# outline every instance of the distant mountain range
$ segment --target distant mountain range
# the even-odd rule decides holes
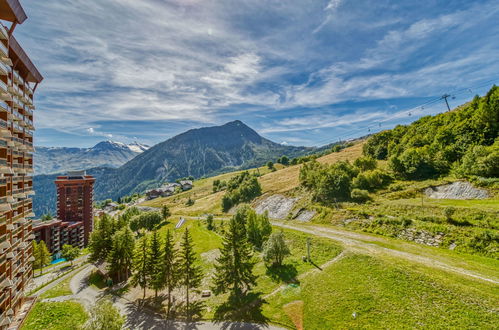
[[[100,200],[109,198],[113,199],[136,192],[141,192],[166,181],[173,181],[179,178],[190,176],[197,178],[215,175],[220,173],[264,165],[267,161],[275,161],[278,157],[285,155],[292,158],[319,151],[317,147],[296,147],[276,143],[262,137],[255,131],[240,121],[232,121],[221,126],[209,127],[190,130],[149,148],[118,168],[100,167],[95,166],[86,172],[96,177],[95,192],[95,199]],[[55,208],[55,190],[53,182],[56,175],[37,175],[34,182],[36,193],[34,200],[34,212],[39,215]]]
[[[88,169],[98,167],[110,167],[115,168],[124,164],[139,154],[147,150],[150,147],[138,143],[126,144],[113,141],[103,141],[90,148],[45,147],[37,146],[34,154],[35,172],[36,175],[42,174],[63,173],[69,170],[73,170]]]

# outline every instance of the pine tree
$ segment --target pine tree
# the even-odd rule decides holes
[[[269,220],[268,213],[268,211],[264,211],[266,212],[262,215],[259,215],[259,227],[261,236],[261,240],[262,246],[272,233],[272,226]]]
[[[91,233],[89,245],[90,255],[90,260],[95,261],[99,261],[106,260],[107,257],[112,248],[112,240],[110,239],[113,235],[119,228],[116,228],[114,221],[109,215],[103,214],[97,223],[96,227],[92,233]]]
[[[149,287],[155,290],[155,298],[157,298],[158,290],[163,289],[164,285],[162,277],[163,265],[163,252],[161,248],[161,241],[158,234],[156,230],[152,234],[151,242],[148,257],[148,265]]]
[[[143,290],[143,299],[145,299],[146,289],[148,285],[149,275],[148,254],[149,250],[148,245],[148,240],[147,236],[143,236],[139,241],[135,249],[133,260],[133,273],[131,281],[132,285],[136,286],[136,285],[140,286]]]
[[[35,257],[36,262],[38,265],[40,269],[40,274],[43,274],[43,267],[51,262],[51,255],[44,241],[42,240],[41,240],[38,245],[36,251],[37,249],[37,253]]]
[[[197,259],[195,253],[193,249],[193,244],[192,239],[187,228],[186,227],[181,243],[181,249],[179,259],[179,264],[180,284],[185,288],[186,300],[186,309],[187,319],[190,320],[190,298],[189,294],[190,290],[198,288],[201,283],[202,277],[202,272],[200,268],[197,264]]]
[[[134,247],[135,243],[132,231],[127,227],[125,227],[117,232],[113,235],[111,240],[112,244],[112,248],[108,255],[107,260],[109,264],[110,271],[116,274],[119,282],[128,279],[132,266]]]
[[[32,255],[34,259],[32,267],[34,269],[36,269],[39,264],[38,257],[38,245],[36,241],[34,239],[32,242]]]
[[[168,294],[168,301],[167,314],[169,317],[171,306],[171,293],[177,284],[178,278],[178,252],[175,248],[172,236],[169,230],[167,230],[163,254],[162,266],[161,281],[163,285],[167,290]]]
[[[162,208],[161,212],[163,220],[165,220],[169,217],[170,217],[171,214],[168,207],[165,205],[163,205]]]
[[[262,243],[262,238],[259,223],[258,218],[255,212],[249,212],[247,213],[246,224],[247,238],[250,243],[256,248],[258,249],[261,247]]]
[[[255,264],[253,258],[251,245],[248,243],[245,227],[245,210],[239,210],[233,218],[229,221],[229,226],[223,239],[221,254],[217,260],[215,276],[215,283],[214,292],[216,295],[230,291],[234,299],[239,300],[242,294],[251,289],[251,286],[256,284],[256,277],[253,273],[253,268]]]

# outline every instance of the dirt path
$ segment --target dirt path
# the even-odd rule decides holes
[[[284,228],[295,230],[314,235],[334,240],[341,243],[348,250],[359,253],[374,255],[388,255],[414,262],[422,264],[429,267],[435,268],[470,277],[495,284],[499,284],[498,278],[493,278],[462,268],[453,266],[441,261],[432,258],[381,246],[371,243],[375,241],[382,242],[387,241],[382,238],[359,233],[317,226],[304,226],[289,224],[278,222],[272,222],[273,225]]]

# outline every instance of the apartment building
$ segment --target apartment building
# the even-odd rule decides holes
[[[33,157],[33,112],[35,108],[33,102],[33,95],[38,85],[43,78],[13,35],[16,26],[22,23],[28,18],[18,0],[0,0],[0,329],[6,328],[17,318],[16,314],[23,303],[25,287],[32,277],[32,251],[30,241],[34,238],[31,222],[27,217],[35,216],[32,212],[32,201],[30,195],[34,194],[32,187]]]
[[[63,246],[67,244],[75,247],[84,248],[84,227],[82,221],[70,222],[66,222],[56,219],[55,219],[45,221],[39,220],[34,220],[32,225],[34,234],[34,239],[38,242],[43,240],[53,257],[59,258]]]
[[[93,229],[93,186],[95,182],[95,178],[89,175],[84,171],[71,171],[65,176],[58,176],[55,181],[57,192],[57,218],[66,223],[81,222],[83,226],[83,245],[87,246],[90,234]]]

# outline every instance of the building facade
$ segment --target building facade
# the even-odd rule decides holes
[[[31,221],[26,217],[32,217],[32,201],[29,196],[33,194],[32,184],[33,162],[33,112],[35,108],[33,102],[33,95],[37,86],[43,78],[13,35],[16,26],[23,23],[27,17],[18,0],[0,0],[0,329],[5,328],[15,321],[18,312],[24,300],[24,289],[33,276],[31,264],[33,260],[30,241],[34,238]]]
[[[85,171],[68,172],[66,176],[58,176],[55,182],[57,191],[57,218],[62,221],[70,223],[75,222],[81,222],[83,226],[84,240],[84,247],[88,244],[90,234],[93,229],[93,187],[95,180],[92,176],[86,175]]]
[[[34,238],[37,242],[44,241],[49,251],[53,257],[58,258],[60,257],[60,253],[64,245],[71,245],[75,247],[84,248],[84,226],[82,221],[70,222],[66,222],[56,219],[44,221],[38,220],[33,220],[32,226],[34,234]]]

